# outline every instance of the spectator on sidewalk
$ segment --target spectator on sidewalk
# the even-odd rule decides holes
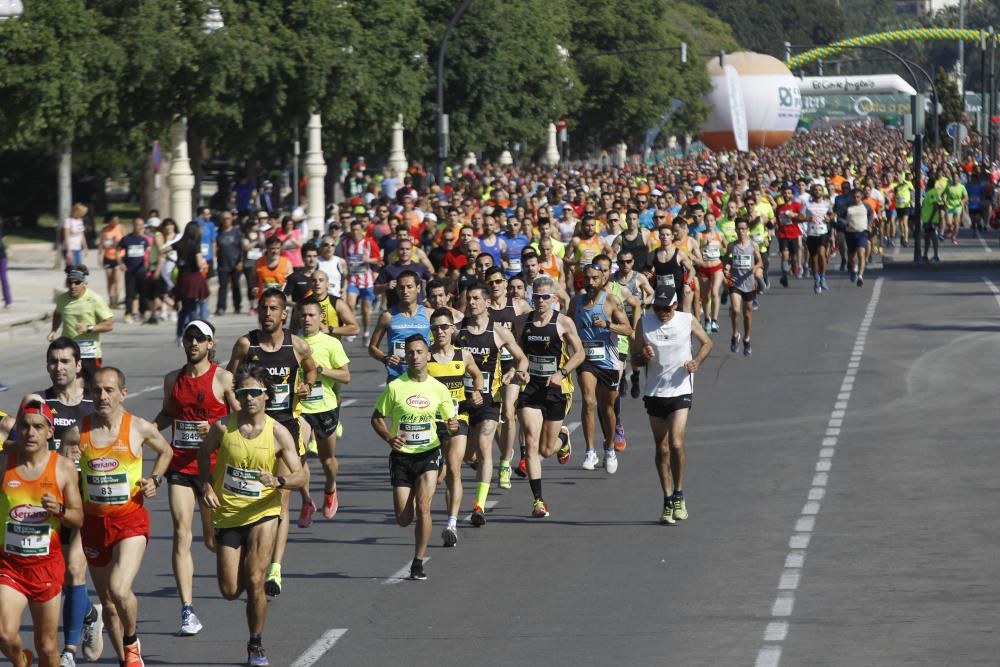
[[[78,201],[72,208],[70,217],[65,220],[63,226],[63,246],[66,253],[66,264],[80,265],[84,263],[84,251],[88,248],[86,239],[84,218],[87,214],[88,208]]]
[[[118,215],[109,213],[105,218],[105,223],[99,235],[98,243],[107,284],[109,306],[113,309],[117,307],[120,299],[118,274],[121,269],[120,252],[118,245],[125,234]]]
[[[149,265],[149,256],[150,242],[149,238],[145,233],[145,221],[141,218],[134,218],[132,231],[120,240],[118,246],[123,252],[125,287],[125,321],[129,323],[140,323],[144,317],[147,309],[147,305],[141,291],[145,281]]]
[[[231,289],[234,308],[237,314],[241,313],[242,297],[240,287],[240,277],[243,270],[243,234],[240,229],[234,226],[233,216],[231,212],[225,211],[220,216],[222,228],[216,236],[218,288],[216,315],[223,315],[227,308],[227,289]]]
[[[4,239],[2,224],[0,222],[0,286],[2,286],[2,290],[4,301],[4,309],[6,310],[10,308],[12,304],[12,297],[7,273],[8,269],[8,261]]]
[[[201,253],[201,227],[196,224],[188,224],[185,228],[181,239],[173,246],[177,254],[177,266],[178,272],[176,284],[174,289],[175,297],[180,304],[176,333],[177,344],[180,345],[182,335],[190,322],[197,318],[199,302],[208,300],[209,294],[207,279],[208,265]]]

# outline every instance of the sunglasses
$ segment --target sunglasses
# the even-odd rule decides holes
[[[430,329],[438,331],[446,330],[452,327],[452,324],[437,324],[432,326],[431,324]]]
[[[634,263],[634,259],[619,259],[618,262],[620,264],[632,264]]]
[[[203,342],[209,339],[204,334],[196,333],[188,333],[183,336],[183,340],[190,341]]]
[[[499,279],[491,280],[486,282],[490,285],[497,285],[502,284],[505,280],[497,278]]]
[[[83,281],[75,280],[68,280],[67,283],[69,285],[78,285],[83,284]]]
[[[234,390],[237,397],[245,397],[256,398],[265,394],[267,390],[261,387],[245,387]]]
[[[554,296],[549,293],[539,293],[537,294],[533,294],[532,299],[536,301],[546,301],[552,298]]]

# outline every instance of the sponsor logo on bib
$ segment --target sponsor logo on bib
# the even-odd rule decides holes
[[[42,523],[48,520],[49,516],[49,512],[44,507],[36,506],[29,504],[22,504],[11,508],[9,514],[12,519],[20,523],[35,524]]]
[[[119,467],[119,461],[112,458],[99,458],[89,461],[87,465],[90,469],[99,472],[106,472],[114,470]]]
[[[426,397],[419,395],[413,395],[406,398],[405,403],[410,407],[416,409],[427,409],[430,405],[430,401]]]

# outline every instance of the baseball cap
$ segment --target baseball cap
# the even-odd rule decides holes
[[[89,271],[85,265],[71,265],[66,268],[67,281],[74,281],[87,282],[87,278],[89,274]]]
[[[49,423],[51,428],[54,424],[54,419],[50,408],[44,400],[39,400],[36,396],[23,402],[20,407],[18,413],[18,421],[25,415],[30,414],[35,414],[43,416]]]
[[[269,214],[266,210],[261,210],[257,212],[257,218],[259,219],[263,219],[265,220],[269,218]]]
[[[656,290],[653,302],[653,306],[668,307],[677,304],[677,296],[675,288],[670,285],[659,285]]]
[[[209,324],[202,320],[193,320],[184,328],[185,335],[191,328],[195,329],[207,338],[214,339],[214,332]]]

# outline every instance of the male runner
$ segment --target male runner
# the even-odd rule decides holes
[[[263,291],[258,306],[259,328],[238,339],[234,346],[227,369],[234,376],[242,364],[251,363],[263,367],[272,379],[273,390],[267,404],[267,413],[289,431],[301,457],[305,455],[305,446],[300,437],[298,420],[295,415],[295,402],[309,396],[316,381],[316,366],[307,343],[283,327],[287,313],[287,300],[282,290],[270,288]],[[281,591],[281,567],[288,536],[288,491],[282,490],[282,510],[274,547],[274,554],[265,585],[268,595],[277,596]],[[300,490],[302,505],[299,522],[308,524],[317,509],[304,485]],[[299,368],[303,369],[305,382],[297,382]],[[281,475],[288,471],[278,465]]]
[[[612,275],[612,280],[620,285],[624,291],[634,296],[640,303],[642,307],[638,311],[625,302],[626,313],[630,322],[635,322],[642,313],[642,309],[653,299],[654,290],[646,276],[637,266],[634,251],[627,247],[620,250],[617,258],[618,270]],[[631,377],[631,397],[638,398],[640,389],[639,385],[640,377],[639,368],[633,366]],[[622,380],[619,390],[619,395],[625,394],[628,383],[623,374]]]
[[[368,346],[369,355],[386,366],[388,383],[404,374],[407,369],[405,360],[404,347],[406,339],[415,334],[423,335],[429,346],[430,334],[428,313],[425,307],[418,302],[419,282],[417,274],[410,272],[404,272],[397,278],[395,287],[399,300],[399,304],[383,312],[376,324]],[[378,349],[384,336],[387,340],[387,352]]]
[[[629,337],[633,332],[619,298],[604,290],[605,276],[601,266],[593,263],[584,270],[584,291],[571,302],[568,315],[572,317],[584,349],[585,358],[578,370],[578,376],[583,395],[581,419],[586,447],[585,458],[582,467],[586,470],[594,470],[599,462],[594,446],[595,414],[600,404],[600,421],[604,435],[605,469],[608,474],[614,474],[618,467],[617,455],[612,442],[616,423],[615,408],[621,371],[618,355],[618,336]]]
[[[18,444],[0,453],[0,522],[3,528],[4,542],[0,557],[0,651],[15,665],[32,665],[33,652],[23,648],[20,636],[21,619],[25,608],[29,609],[34,629],[34,644],[41,666],[54,667],[59,663],[57,639],[61,593],[65,570],[60,534],[62,528],[78,529],[84,521],[75,467],[70,460],[49,449],[48,445],[54,431],[54,418],[46,403],[36,395],[29,395],[20,408],[16,421]]]
[[[217,545],[216,555],[219,590],[226,600],[235,600],[245,591],[247,595],[246,611],[249,635],[247,664],[254,666],[270,665],[261,641],[267,606],[265,577],[275,546],[283,503],[279,490],[298,488],[306,482],[293,436],[278,422],[267,414],[266,404],[275,400],[275,390],[269,371],[253,363],[246,363],[236,372],[235,391],[240,407],[239,411],[213,424],[198,450],[199,476],[204,501],[211,511]]]
[[[390,477],[393,490],[394,512],[398,524],[403,528],[415,522],[415,549],[409,577],[415,580],[427,579],[422,563],[432,530],[431,506],[442,458],[435,422],[444,421],[449,434],[456,434],[460,429],[452,397],[445,386],[429,376],[427,369],[430,356],[426,339],[420,334],[412,334],[403,342],[406,370],[396,380],[389,382],[377,401],[371,419],[373,429],[390,447]]]
[[[806,240],[810,266],[814,277],[814,291],[817,295],[828,288],[825,277],[827,265],[827,247],[830,236],[830,226],[836,217],[828,199],[823,196],[820,184],[813,184],[810,189],[810,199],[804,207],[804,212],[808,220]]]
[[[778,225],[777,234],[781,259],[781,273],[780,284],[787,289],[789,285],[788,277],[790,271],[793,276],[800,277],[799,256],[799,250],[802,235],[798,222],[805,219],[802,203],[795,200],[791,185],[785,185],[782,190],[782,202],[776,210]]]
[[[663,510],[660,517],[660,524],[669,525],[688,518],[683,489],[686,460],[684,441],[688,414],[692,404],[693,376],[712,350],[712,341],[697,320],[689,313],[677,312],[677,292],[670,286],[658,287],[652,310],[641,317],[632,352],[638,364],[649,365],[644,400],[656,448],[656,465],[663,493]],[[701,344],[697,355],[692,358],[691,335]]]
[[[447,291],[447,287],[443,281],[439,279],[434,279],[427,283],[427,298],[426,305],[432,312],[440,308],[446,308],[451,311],[455,322],[460,322],[464,316],[463,312],[450,306],[450,296]]]
[[[171,444],[173,455],[166,477],[169,484],[169,498],[173,530],[172,567],[181,603],[181,625],[178,636],[192,636],[201,631],[202,625],[193,608],[193,587],[194,563],[191,553],[192,534],[191,519],[196,508],[200,510],[202,533],[206,547],[214,553],[215,543],[210,511],[202,502],[197,455],[202,441],[212,424],[239,407],[232,390],[232,374],[214,362],[215,327],[202,320],[193,320],[183,332],[182,343],[186,358],[184,366],[167,374],[164,379],[162,407],[155,420],[158,430],[172,427]]]
[[[529,379],[519,398],[519,417],[525,436],[528,476],[533,498],[532,517],[541,518],[549,516],[549,507],[542,497],[541,463],[539,456],[548,458],[557,453],[560,465],[567,463],[572,451],[568,430],[562,427],[572,396],[571,374],[584,360],[584,350],[572,319],[552,309],[555,296],[555,282],[548,276],[539,276],[533,286],[534,311],[523,325],[518,336],[519,342],[529,361]]]
[[[359,333],[359,329],[355,314],[345,300],[330,293],[329,288],[329,278],[325,271],[317,269],[311,274],[311,292],[310,297],[317,302],[321,309],[321,316],[320,327],[323,332],[338,338],[346,337],[350,340]],[[301,327],[301,312],[297,322]]]
[[[507,221],[507,230],[500,238],[505,247],[503,255],[505,276],[509,278],[521,272],[522,268],[522,251],[531,244],[528,236],[522,232],[522,221],[515,217],[510,217]]]
[[[347,262],[349,279],[347,290],[348,306],[354,313],[359,296],[361,300],[362,332],[363,340],[368,341],[371,310],[375,297],[374,283],[375,279],[374,269],[382,263],[382,256],[378,245],[370,236],[366,236],[366,223],[359,219],[353,219],[350,225],[350,234],[340,244],[338,252]]]
[[[171,449],[154,424],[124,411],[123,402],[127,395],[125,376],[118,368],[108,366],[98,370],[90,383],[96,410],[80,422],[80,460],[84,517],[81,533],[84,553],[89,565],[92,579],[103,605],[104,622],[119,661],[127,667],[141,667],[143,663],[137,632],[138,602],[132,590],[132,584],[139,571],[150,533],[148,512],[143,505],[144,499],[155,496],[172,459]],[[145,445],[157,456],[148,478],[142,475],[142,450]]]
[[[67,291],[57,296],[48,341],[51,342],[61,335],[75,341],[79,347],[84,377],[89,378],[101,366],[102,356],[99,334],[113,331],[113,313],[101,297],[87,286],[89,272],[84,265],[66,267],[66,279]]]
[[[744,329],[743,334],[744,356],[752,356],[752,350],[750,341],[753,309],[752,304],[757,288],[757,283],[761,270],[760,251],[749,235],[749,227],[745,218],[739,218],[736,224],[737,240],[729,245],[726,252],[724,274],[729,285],[732,334],[730,349],[734,354],[738,349],[740,335],[738,327],[738,320],[742,311]]]
[[[856,283],[857,287],[862,287],[864,282],[863,278],[868,253],[870,232],[875,215],[871,206],[863,200],[864,193],[860,189],[856,188],[851,192],[853,200],[846,210],[846,224],[845,237],[852,282]]]
[[[312,298],[308,298],[300,304],[303,333],[302,339],[309,345],[316,367],[317,383],[313,386],[309,395],[300,401],[301,413],[306,425],[302,436],[307,442],[311,433],[316,440],[319,458],[325,474],[323,516],[328,519],[333,518],[339,507],[336,482],[339,465],[335,455],[340,414],[337,387],[350,382],[349,360],[339,339],[322,331],[323,311],[319,302]]]
[[[71,338],[59,337],[50,343],[46,355],[46,368],[52,384],[48,389],[38,392],[51,411],[54,419],[52,446],[71,459],[77,468],[79,457],[79,420],[94,412],[93,402],[83,380],[79,346]],[[83,658],[93,661],[103,650],[102,621],[100,612],[89,600],[86,583],[87,564],[83,551],[79,530],[66,527],[62,532],[61,539],[66,565],[67,582],[62,621],[64,648],[59,660],[63,667],[74,665],[77,649],[82,648]]]
[[[574,289],[577,293],[584,289],[583,275],[585,267],[589,266],[597,255],[602,254],[613,256],[614,252],[607,240],[596,233],[596,218],[591,215],[585,215],[581,221],[579,236],[573,238],[570,242],[566,255],[569,259],[567,270],[567,290]],[[572,277],[572,282],[568,282],[570,273]]]
[[[667,224],[662,224],[657,229],[658,239],[660,244],[650,261],[655,278],[656,288],[667,285],[679,290],[683,289],[686,274],[694,272],[693,264],[690,258],[674,245],[674,228]],[[683,309],[683,301],[678,307]]]
[[[433,340],[429,353],[427,369],[429,375],[443,384],[452,398],[458,419],[459,431],[451,433],[439,423],[437,435],[444,449],[447,487],[447,523],[442,533],[443,546],[450,547],[457,545],[457,519],[463,495],[461,476],[461,465],[466,458],[467,440],[469,429],[469,406],[465,400],[465,386],[468,378],[472,380],[473,390],[470,396],[471,405],[477,407],[482,406],[483,377],[469,352],[452,344],[455,332],[455,325],[450,310],[440,308],[431,314],[431,329]],[[481,519],[483,512],[482,507],[476,507],[478,514]],[[473,518],[474,525],[481,525]]]

